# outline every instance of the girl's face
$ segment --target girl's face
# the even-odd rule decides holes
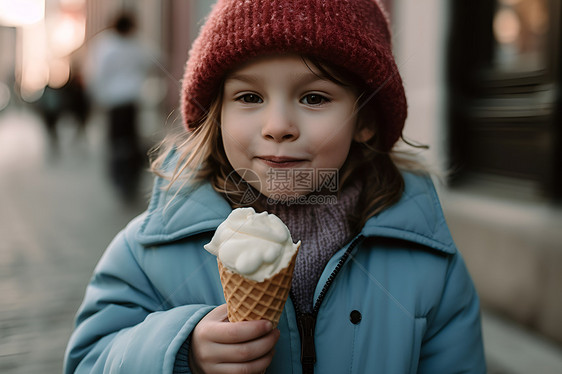
[[[226,155],[233,168],[242,176],[247,168],[252,170],[260,179],[246,181],[266,196],[297,196],[320,190],[322,184],[337,178],[337,172],[344,163],[348,155],[352,140],[356,137],[356,117],[355,104],[357,97],[352,88],[336,84],[323,76],[310,64],[306,64],[299,55],[259,58],[230,73],[225,81],[221,114],[221,131]]]

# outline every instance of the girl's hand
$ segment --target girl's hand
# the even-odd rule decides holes
[[[192,334],[190,354],[190,365],[193,372],[209,374],[214,373],[264,373],[270,364],[274,354],[274,347],[280,335],[279,329],[273,329],[270,321],[263,320],[257,321],[245,321],[233,323],[228,322],[226,303],[210,311],[197,325]]]

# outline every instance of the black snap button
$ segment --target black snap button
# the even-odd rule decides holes
[[[360,323],[362,319],[362,317],[361,313],[357,310],[353,310],[350,314],[350,322],[356,325]]]

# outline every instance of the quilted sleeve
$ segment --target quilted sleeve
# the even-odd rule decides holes
[[[186,305],[169,309],[154,288],[135,259],[123,232],[116,237],[102,257],[87,288],[84,300],[78,312],[75,329],[70,340],[65,354],[64,373],[172,373],[180,349],[185,350],[191,332],[195,326],[214,306],[204,305]]]
[[[448,373],[486,373],[486,368],[482,337],[479,300],[474,286],[461,255],[457,253],[451,257],[443,291],[440,302],[431,314],[423,342],[418,370],[419,374]]]

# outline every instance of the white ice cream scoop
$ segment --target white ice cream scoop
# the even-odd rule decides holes
[[[239,208],[232,211],[226,220],[219,225],[210,243],[206,244],[204,248],[211,253],[217,256],[224,266],[230,270],[252,280],[259,282],[271,277],[287,266],[300,245],[300,241],[294,244],[287,226],[276,216],[266,212],[258,213],[252,208]]]

